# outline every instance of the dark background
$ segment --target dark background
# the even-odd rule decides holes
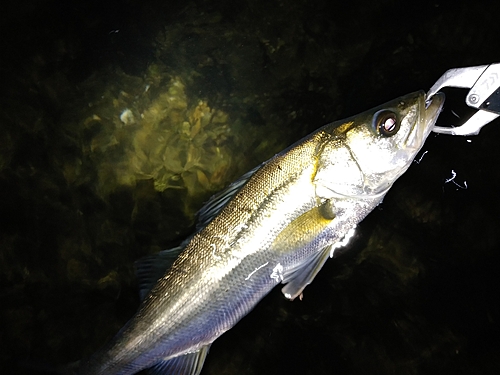
[[[177,244],[192,231],[193,214],[213,192],[294,141],[327,122],[354,114],[415,90],[427,89],[449,68],[500,62],[498,9],[486,1],[241,1],[199,1],[188,2],[150,1],[19,1],[2,5],[0,28],[0,362],[2,373],[35,373],[47,365],[69,363],[91,354],[130,318],[139,303],[132,263],[140,257]],[[349,248],[339,250],[305,291],[303,301],[288,302],[276,288],[245,319],[213,344],[202,374],[500,374],[499,304],[500,266],[499,131],[499,120],[485,127],[478,136],[458,137],[431,134],[414,164],[394,186],[381,205],[361,224]],[[139,178],[126,185],[102,183],[103,166],[113,165],[116,155],[109,151],[98,154],[87,146],[101,136],[120,112],[106,112],[134,82],[152,82],[151,99],[175,76],[183,78],[189,109],[201,100],[229,115],[225,129],[233,135],[218,145],[234,152],[220,179],[194,194],[184,173],[178,187],[157,191],[153,179]],[[462,102],[466,92],[450,90],[439,126],[462,121],[468,113]],[[86,123],[98,98],[103,98],[102,113],[116,113],[93,129]],[[153,66],[164,69],[151,74]]]

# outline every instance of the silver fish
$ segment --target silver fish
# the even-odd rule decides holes
[[[200,211],[197,232],[178,248],[161,252],[157,258],[148,258],[138,264],[138,275],[141,280],[142,303],[137,313],[105,347],[80,365],[79,374],[133,374],[148,367],[153,374],[199,374],[211,343],[238,322],[277,284],[285,284],[282,290],[286,298],[293,299],[302,293],[337,247],[344,244],[356,225],[379,204],[396,179],[407,170],[434,125],[444,103],[444,95],[438,94],[426,102],[425,92],[421,91],[407,95],[355,116],[322,127],[245,175],[209,201]]]

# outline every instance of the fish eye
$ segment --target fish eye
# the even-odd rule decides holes
[[[381,135],[387,137],[392,136],[397,133],[400,127],[400,123],[398,117],[395,112],[388,110],[381,110],[376,112],[373,119],[373,126],[376,131]]]

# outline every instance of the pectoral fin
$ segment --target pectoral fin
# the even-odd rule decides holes
[[[298,249],[303,248],[312,242],[329,225],[335,217],[333,204],[328,200],[301,215],[294,220],[285,228],[281,232],[276,238],[272,245],[273,251],[283,254],[287,253],[291,254],[295,253]]]
[[[160,362],[148,370],[148,375],[198,375],[201,371],[205,360],[209,350],[210,344],[201,348],[199,351],[178,356],[165,361]]]
[[[334,207],[331,201],[327,200],[320,205],[306,212],[290,223],[277,237],[272,246],[273,250],[284,255],[287,253],[294,254],[305,248],[315,241],[325,229],[335,219]],[[284,272],[282,282],[288,284],[281,290],[286,298],[293,299],[300,295],[305,287],[311,283],[328,258],[331,246],[327,246],[313,254],[293,267],[288,269]]]
[[[281,289],[286,298],[292,300],[301,295],[306,286],[310,284],[321,269],[328,258],[330,254],[331,244],[314,254],[299,266],[284,275],[283,283],[287,284]]]

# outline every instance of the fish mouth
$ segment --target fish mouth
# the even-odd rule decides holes
[[[442,93],[438,93],[427,99],[425,92],[421,91],[420,93],[419,102],[420,113],[419,120],[415,126],[411,134],[408,135],[407,147],[413,149],[415,154],[420,150],[429,134],[430,134],[441,112],[445,101],[445,95]]]
[[[410,152],[416,155],[423,145],[426,139],[431,132],[442,110],[445,99],[445,95],[441,93],[437,93],[431,97],[427,98],[425,92],[422,90],[412,94],[416,96],[416,106],[415,110],[419,113],[417,120],[409,133],[408,133],[404,142],[406,152]]]
[[[431,131],[435,124],[443,108],[445,100],[445,94],[440,92],[433,95],[429,98],[425,97],[425,107],[423,121],[425,122],[424,127],[425,131],[424,138],[425,139]]]

